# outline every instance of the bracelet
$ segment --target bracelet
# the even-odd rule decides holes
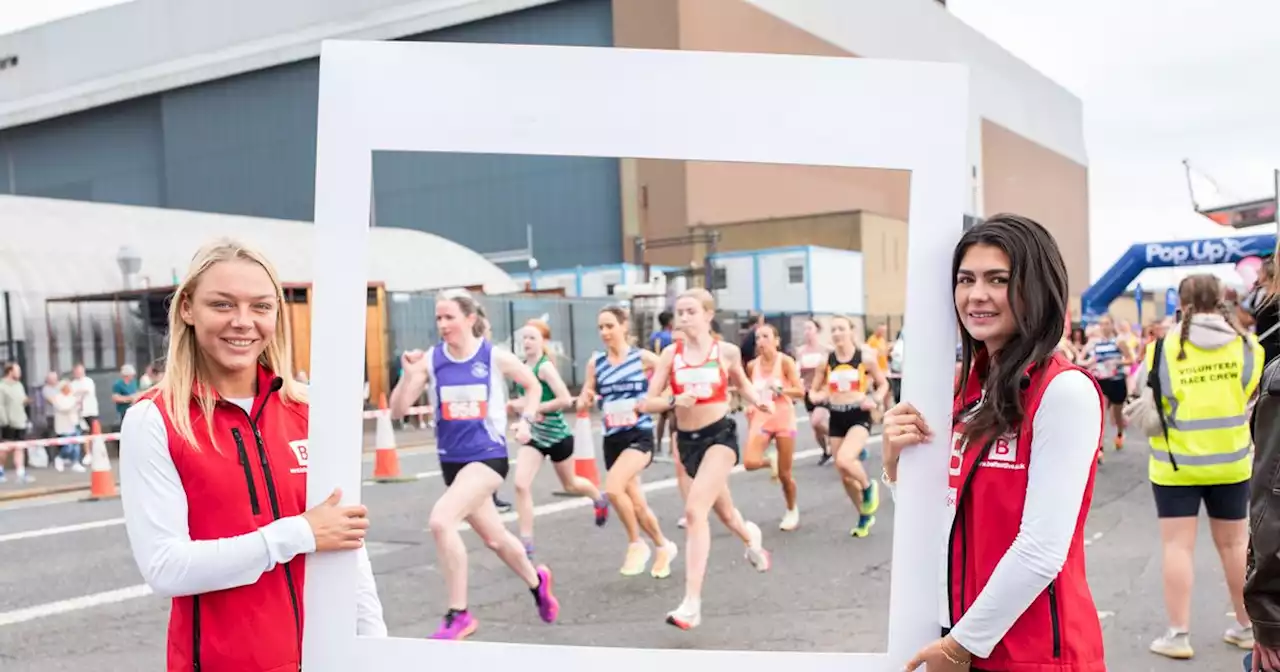
[[[945,639],[940,643],[939,648],[944,656],[951,664],[966,667],[971,666],[972,660],[960,660],[953,656],[947,649]]]

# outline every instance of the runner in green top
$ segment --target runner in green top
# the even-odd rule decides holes
[[[516,504],[519,533],[529,557],[533,558],[533,512],[532,483],[545,458],[550,458],[565,492],[588,497],[593,501],[596,526],[603,526],[608,520],[608,501],[591,481],[576,474],[573,462],[574,442],[573,432],[565,421],[563,410],[573,405],[574,400],[552,360],[547,342],[551,339],[548,324],[540,320],[530,320],[519,332],[522,354],[526,364],[533,362],[531,368],[541,383],[542,391],[538,412],[539,416],[532,425],[530,443],[519,449],[515,474]],[[512,398],[521,398],[523,390]]]

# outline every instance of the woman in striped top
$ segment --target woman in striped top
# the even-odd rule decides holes
[[[573,406],[574,400],[553,362],[548,342],[551,335],[549,325],[540,320],[529,320],[520,332],[524,361],[532,370],[541,383],[541,395],[536,418],[531,427],[530,442],[519,449],[515,477],[516,503],[519,533],[529,558],[533,558],[533,530],[534,520],[532,484],[545,458],[550,458],[565,492],[590,498],[594,504],[595,524],[602,527],[608,519],[608,502],[592,482],[575,474],[572,458],[574,453],[573,433],[564,419],[563,409]],[[511,401],[511,413],[518,413],[522,402]],[[517,397],[523,396],[523,389],[517,384]]]
[[[654,560],[649,572],[655,579],[670,576],[670,566],[677,553],[677,546],[662,534],[656,516],[648,506],[641,487],[639,475],[652,461],[654,447],[653,420],[651,416],[638,410],[637,405],[647,394],[649,382],[647,372],[652,370],[657,355],[629,344],[627,336],[628,314],[623,308],[608,306],[598,314],[598,329],[606,350],[594,354],[587,365],[584,385],[577,406],[581,411],[600,401],[604,427],[603,450],[607,472],[605,485],[606,493],[624,527],[630,543],[620,573],[627,577],[643,573],[651,555]],[[652,551],[639,535],[641,529],[652,539],[657,552]]]

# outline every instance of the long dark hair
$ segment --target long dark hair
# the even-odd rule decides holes
[[[1010,278],[1008,286],[1008,302],[1016,327],[1016,333],[1001,349],[993,361],[988,360],[982,386],[985,399],[967,424],[964,439],[969,442],[978,437],[992,438],[1005,435],[1021,423],[1025,410],[1020,399],[1024,374],[1030,366],[1046,363],[1053,355],[1062,338],[1068,303],[1068,276],[1062,256],[1054,238],[1042,225],[1028,218],[1010,214],[999,214],[967,231],[956,246],[952,263],[953,297],[961,263],[969,248],[975,245],[988,245],[1001,249],[1010,260]],[[961,373],[955,393],[961,394],[973,366],[974,356],[986,347],[962,328],[960,335],[962,346]]]

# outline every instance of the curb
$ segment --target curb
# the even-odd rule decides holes
[[[0,503],[38,498],[46,496],[91,490],[91,484],[69,484],[50,486],[42,486],[7,492],[0,492]],[[409,449],[416,449],[435,444],[433,441],[397,446],[397,451]],[[370,450],[367,454],[374,454]],[[120,485],[117,480],[116,486]]]

